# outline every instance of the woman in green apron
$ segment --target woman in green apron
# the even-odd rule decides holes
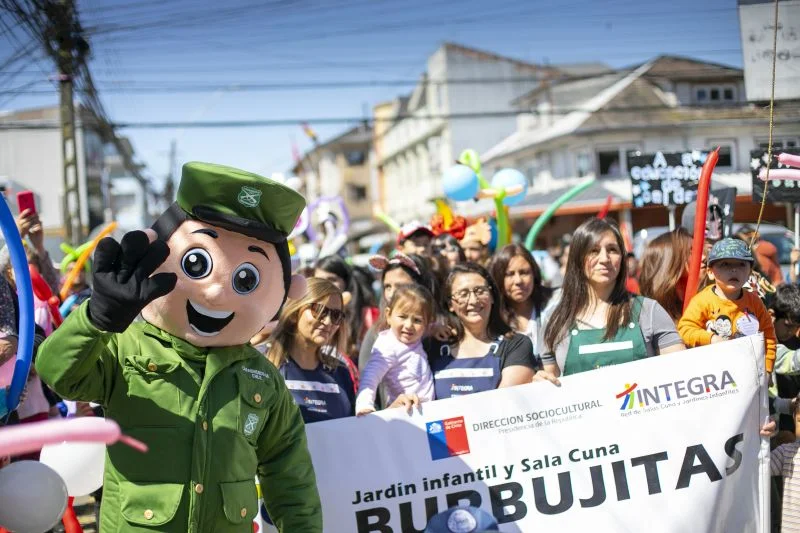
[[[654,300],[630,294],[625,288],[626,268],[624,257],[624,242],[617,226],[605,220],[593,218],[581,225],[573,234],[560,302],[546,319],[543,361],[545,365],[555,363],[557,374],[568,375],[685,349],[672,320],[666,311]]]

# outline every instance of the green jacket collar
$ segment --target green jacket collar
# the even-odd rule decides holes
[[[208,360],[207,366],[225,367],[236,361],[252,358],[259,355],[257,351],[249,349],[249,345],[240,345],[224,347],[198,347],[149,323],[145,322],[143,333],[160,341],[164,344],[172,347],[177,357],[197,361]]]

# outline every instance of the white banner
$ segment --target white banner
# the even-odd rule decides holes
[[[422,412],[409,416],[401,410],[308,425],[307,434],[322,500],[325,532],[415,532],[424,530],[429,517],[454,505],[475,505],[495,515],[502,531],[689,532],[768,532],[769,443],[759,437],[759,428],[767,415],[762,338],[755,336],[562,378],[560,387],[539,383],[423,404]]]

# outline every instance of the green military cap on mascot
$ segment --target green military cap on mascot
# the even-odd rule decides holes
[[[165,214],[174,223],[185,219],[187,215],[213,225],[275,244],[285,242],[306,205],[304,197],[286,185],[250,172],[222,165],[199,162],[188,162],[183,167],[176,201]],[[158,221],[153,228],[161,235]]]

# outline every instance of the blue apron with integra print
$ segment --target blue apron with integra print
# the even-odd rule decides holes
[[[315,370],[306,370],[301,368],[290,358],[281,366],[280,372],[284,378],[286,385],[300,409],[304,422],[309,423],[351,416],[353,412],[353,407],[346,387],[352,388],[352,384],[347,383],[345,379],[336,379],[343,373],[347,374],[347,369],[342,366],[335,369],[330,369],[321,364]]]
[[[436,399],[442,399],[497,389],[501,379],[501,358],[496,354],[503,339],[499,337],[491,346],[488,354],[482,357],[457,359],[452,356],[448,345],[442,346],[438,357],[434,357],[431,361],[431,369],[433,373]]]

